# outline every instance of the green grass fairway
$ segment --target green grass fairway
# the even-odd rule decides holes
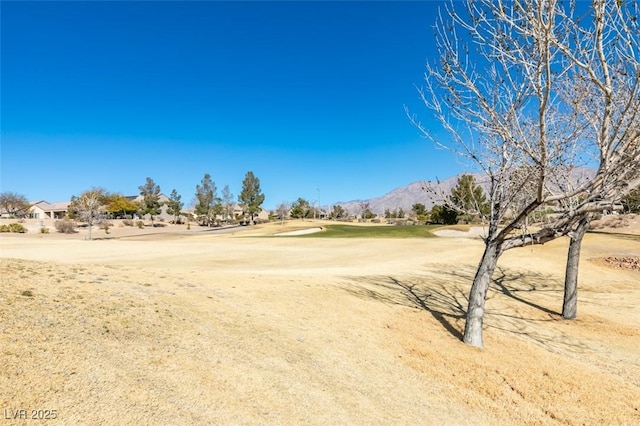
[[[401,226],[390,225],[388,226],[358,226],[339,224],[323,225],[323,231],[311,234],[296,236],[299,238],[432,238],[436,237],[431,231],[441,227],[441,225],[431,225]]]

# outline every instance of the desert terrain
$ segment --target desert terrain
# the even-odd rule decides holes
[[[624,226],[604,228],[585,237],[580,268],[578,320],[566,321],[560,317],[567,238],[507,252],[500,260],[487,300],[483,349],[470,348],[461,342],[468,291],[484,246],[477,236],[390,239],[386,238],[323,238],[321,232],[303,237],[273,235],[323,226],[325,222],[304,221],[237,228],[223,232],[173,226],[139,230],[115,226],[109,233],[94,229],[95,241],[85,241],[86,231],[71,235],[39,234],[35,224],[28,234],[0,234],[0,424],[33,424],[32,410],[55,410],[57,419],[39,423],[108,425],[225,424],[495,424],[640,424],[640,271],[603,262],[607,258],[640,256],[638,217]],[[30,419],[13,419],[22,409]]]

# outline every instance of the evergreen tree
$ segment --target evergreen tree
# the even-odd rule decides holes
[[[425,205],[421,203],[417,203],[412,205],[412,210],[413,213],[416,217],[425,216],[427,212]]]
[[[243,181],[242,190],[238,198],[239,202],[243,209],[245,215],[249,216],[252,223],[254,220],[254,216],[262,210],[261,206],[264,201],[265,197],[261,191],[259,178],[255,177],[252,171],[248,171]]]
[[[469,214],[486,214],[488,211],[486,197],[482,188],[476,184],[474,176],[469,174],[462,174],[458,180],[456,187],[452,188],[451,193],[451,200],[455,205],[458,208]]]
[[[302,198],[298,198],[296,202],[293,203],[291,207],[290,214],[291,218],[295,218],[300,219],[308,218],[311,214],[310,205],[308,201]]]
[[[330,219],[339,219],[346,218],[348,214],[347,215],[347,211],[341,206],[339,205],[335,205],[332,207],[332,211],[329,215]]]
[[[142,216],[149,214],[151,219],[152,227],[154,226],[154,216],[161,214],[161,208],[163,204],[160,200],[160,187],[149,177],[147,177],[145,185],[139,186],[140,193],[143,198],[140,204],[140,212]]]
[[[622,204],[624,208],[624,213],[640,213],[640,187],[637,188],[622,199]]]
[[[174,188],[169,197],[169,201],[167,201],[167,213],[174,216],[174,223],[178,223],[180,214],[181,215],[182,211],[181,211],[185,204],[181,202],[181,194],[180,196]]]
[[[457,220],[458,212],[445,206],[439,205],[434,205],[431,211],[431,219],[430,219],[432,223],[448,225],[456,224]]]
[[[196,197],[197,203],[195,207],[195,213],[199,216],[204,217],[207,226],[210,226],[213,220],[215,219],[216,211],[215,207],[217,198],[217,189],[214,181],[212,181],[210,174],[205,173],[200,185],[196,185]]]

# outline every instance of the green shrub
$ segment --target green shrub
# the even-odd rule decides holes
[[[22,233],[28,232],[27,231],[27,230],[24,226],[19,223],[11,223],[7,225],[0,225],[0,232]]]
[[[140,220],[136,222],[136,224],[139,229],[143,229],[145,225],[143,221],[141,220]]]
[[[55,227],[58,232],[68,234],[74,233],[76,232],[75,228],[76,228],[75,222],[67,218],[61,220],[57,220],[54,224]]]
[[[43,234],[48,234],[49,232],[49,228],[44,226],[40,228],[40,233]]]
[[[12,232],[19,233],[23,233],[27,232],[27,230],[22,224],[18,223],[13,223],[9,225],[11,233]]]

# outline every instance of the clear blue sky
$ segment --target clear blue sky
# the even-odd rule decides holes
[[[251,169],[260,180],[268,209],[301,196],[315,202],[319,194],[321,204],[374,197],[414,181],[448,177],[460,171],[454,157],[430,145],[409,122],[402,108],[405,104],[427,121],[429,114],[420,102],[414,85],[422,85],[424,62],[435,59],[432,27],[439,2],[1,2],[1,190],[21,193],[31,200],[63,201],[95,185],[127,195],[136,194],[148,175],[168,194],[175,187],[188,205],[204,173],[209,172],[220,190],[226,183],[237,196],[245,173]]]

